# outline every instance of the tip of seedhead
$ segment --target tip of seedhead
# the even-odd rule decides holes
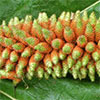
[[[80,10],[76,11],[75,16],[79,16],[80,15],[80,11],[78,11]]]
[[[22,19],[21,18],[20,23],[24,23],[24,19]]]
[[[100,30],[100,19],[98,19],[96,23],[95,30],[97,32],[99,32]]]
[[[43,78],[43,69],[42,68],[38,68],[38,75],[39,79]]]
[[[39,23],[44,22],[48,22],[48,17],[46,13],[44,12],[40,13],[39,14],[38,19]]]
[[[95,12],[94,11],[90,14],[90,18],[91,17],[95,16]]]
[[[76,11],[74,19],[76,20],[80,18],[80,11],[78,11],[80,10]]]
[[[63,20],[64,18],[65,20],[66,13],[67,12],[63,11],[60,16],[59,19]]]
[[[3,27],[4,26],[6,26],[6,21],[4,19],[2,22]]]
[[[52,74],[52,69],[50,68],[45,69],[47,70],[48,74]]]
[[[14,17],[15,22],[16,21],[19,21],[19,18],[18,17]]]
[[[89,19],[89,21],[91,25],[95,25],[96,23],[96,16],[94,11],[90,14]]]
[[[80,14],[80,10],[77,10],[75,14]]]
[[[26,77],[28,80],[32,80],[32,78],[29,74],[28,72],[26,75]]]
[[[83,13],[82,19],[85,21],[89,20],[88,19],[88,15],[86,9]]]
[[[19,23],[19,18],[18,17],[14,17],[14,25],[20,24]]]
[[[76,79],[77,79],[77,74],[75,73],[73,73],[73,78]]]
[[[53,23],[55,23],[57,20],[56,15],[54,14],[50,17],[50,21]]]
[[[38,16],[38,19],[37,19],[39,23],[42,22],[42,15],[44,15],[40,12]]]
[[[85,16],[87,15],[87,11],[86,9],[83,13],[84,17]]]
[[[96,20],[96,16],[94,11],[90,14],[89,19]]]
[[[48,22],[48,17],[46,13],[44,12],[43,12],[42,17],[43,21],[42,19],[43,22]]]
[[[34,19],[33,24],[33,26],[38,24],[38,20],[36,19]]]
[[[40,12],[38,16],[38,18],[41,18],[42,16],[42,12]]]
[[[49,75],[46,71],[44,74],[45,79],[48,80],[49,79]]]
[[[32,19],[32,15],[29,15],[29,18]]]
[[[9,22],[9,25],[13,25],[14,23],[14,19],[12,17]]]
[[[55,19],[56,19],[56,15],[54,13],[50,18],[50,20]]]
[[[71,19],[71,15],[70,12],[67,12],[65,18],[66,21]]]
[[[26,25],[28,22],[32,21],[32,16],[30,15],[26,15],[25,20]]]
[[[55,79],[57,79],[56,75],[53,71],[52,73],[52,77]]]

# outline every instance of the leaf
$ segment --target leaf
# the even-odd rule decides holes
[[[11,18],[15,16],[18,16],[20,18],[24,18],[27,14],[31,14],[35,19],[37,17],[39,12],[47,12],[49,16],[54,13],[58,16],[63,11],[68,11],[75,12],[77,10],[82,10],[84,9],[95,2],[96,1],[98,0],[79,0],[81,1],[77,0],[62,0],[64,1],[60,0],[0,0],[0,23],[3,20],[9,21],[10,19]]]
[[[100,8],[100,0],[98,0],[98,1],[94,3],[88,7],[86,8],[82,11],[81,11],[82,13],[85,9],[86,11],[87,9],[89,16],[91,12],[94,11],[97,17],[100,17],[100,10],[99,12]]]
[[[0,90],[2,90],[18,100],[99,100],[100,98],[100,79],[97,79],[94,83],[90,82],[90,80],[86,79],[81,81],[79,80],[75,80],[70,76],[66,77],[68,78],[64,78],[55,80],[51,78],[48,80],[44,80],[46,79],[39,80],[35,78],[32,80],[31,81],[25,80],[29,86],[29,89],[26,90],[23,82],[22,82],[17,86],[16,91],[11,81],[7,80],[0,80]],[[9,21],[11,17],[17,16],[20,18],[24,18],[26,14],[32,14],[35,19],[37,17],[39,12],[43,11],[47,12],[49,16],[53,14],[54,13],[58,16],[63,11],[69,11],[74,12],[77,10],[82,10],[88,7],[98,0],[62,0],[64,1],[60,0],[0,0],[0,22],[3,20]],[[91,11],[95,11],[97,16],[100,16],[100,3],[97,3],[97,4],[93,6],[88,9],[89,15]],[[11,100],[5,96],[1,94],[0,95],[0,100]]]
[[[44,80],[46,79],[40,80],[36,79],[36,78],[31,81],[26,82],[29,84],[30,88],[27,90],[25,90],[24,84],[19,84],[21,85],[17,87],[16,92],[16,97],[21,100],[99,100],[100,98],[100,85],[99,87],[100,80],[98,80],[94,83],[91,83],[88,79],[86,80],[81,81],[79,80],[73,80],[73,78],[69,76],[68,78],[64,78],[55,80],[51,78],[48,80]],[[21,95],[22,94],[24,95]]]
[[[6,92],[13,97],[15,97],[15,89],[11,81],[7,80],[0,80],[0,90],[4,91],[5,92]],[[10,99],[5,96],[1,94],[0,95],[0,100],[12,100]]]

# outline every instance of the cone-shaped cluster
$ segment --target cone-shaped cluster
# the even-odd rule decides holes
[[[5,21],[2,22],[2,25],[0,25],[0,79],[9,79],[13,80],[14,84],[20,83],[19,82],[23,79],[21,78],[26,77],[31,80],[33,77],[37,77],[40,79],[44,77],[47,79],[51,76],[54,78],[57,78],[66,77],[69,72],[73,77],[75,79],[79,78],[80,80],[86,78],[88,75],[91,81],[95,81],[95,74],[96,72],[100,78],[100,19],[97,19],[94,12],[91,13],[89,17],[88,16],[86,11],[85,10],[82,16],[80,16],[80,11],[77,11],[73,17],[73,19],[71,19],[71,14],[68,12],[63,12],[57,19],[55,14],[53,14],[49,19],[46,13],[40,13],[37,19],[32,20],[32,16],[28,15],[24,19],[20,20],[16,17],[11,19],[7,26]]]

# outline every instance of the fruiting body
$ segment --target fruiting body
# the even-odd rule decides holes
[[[74,16],[72,20],[69,12],[63,12],[57,20],[56,16],[54,13],[49,19],[46,13],[40,13],[38,19],[34,19],[34,21],[32,21],[32,16],[28,15],[25,18],[25,20],[20,20],[16,17],[10,20],[10,21],[7,26],[4,20],[2,24],[0,27],[0,79],[11,79],[16,84],[22,80],[22,78],[26,76],[30,81],[33,77],[37,77],[41,80],[44,76],[47,80],[51,74],[54,79],[64,77],[66,77],[68,73],[72,74],[72,75],[74,79],[78,79],[79,78],[80,80],[86,78],[88,74],[91,81],[95,81],[95,74],[96,72],[100,78],[100,19],[97,20],[95,15],[94,12],[90,14],[89,18],[88,18],[86,10],[81,17],[80,15],[80,11],[77,11]]]

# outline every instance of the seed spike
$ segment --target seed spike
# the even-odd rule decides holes
[[[12,17],[9,22],[9,26],[13,26],[14,24],[14,19]]]
[[[21,18],[20,23],[24,23],[24,19],[22,19]]]
[[[75,70],[75,66],[73,66],[72,69],[72,75],[74,79],[77,79],[78,78],[78,74],[76,73],[78,73],[76,69]]]
[[[92,53],[92,57],[94,61],[96,61],[100,60],[100,50],[98,49],[97,49]]]
[[[59,62],[58,64],[53,67],[54,72],[57,77],[60,78],[61,76],[61,66]]]
[[[37,77],[40,79],[44,78],[43,77],[44,72],[43,68],[39,66],[37,70]],[[42,66],[42,65],[41,64],[41,66]]]
[[[95,40],[97,43],[100,39],[100,19],[98,19],[96,23],[95,30]]]
[[[87,75],[87,69],[84,67],[83,66],[80,70],[81,75],[81,79],[85,79]]]
[[[85,67],[86,67],[91,58],[89,53],[85,52],[82,58],[82,66]]]
[[[91,63],[90,61],[87,67],[89,71],[88,74],[89,77],[92,82],[95,81],[95,66],[93,62],[92,60]]]
[[[44,76],[46,80],[48,80],[50,75],[46,72],[44,72]]]
[[[38,20],[39,23],[42,22],[42,13],[39,13]]]
[[[88,41],[94,41],[94,32],[92,27],[90,23],[89,22],[86,26],[85,35],[87,37]]]
[[[19,18],[18,17],[14,17],[14,25],[16,25],[20,23]]]
[[[67,12],[65,18],[66,21],[69,21],[71,17],[71,16],[70,12]]]
[[[52,68],[50,68],[46,66],[45,65],[45,69],[50,76],[52,73]]]
[[[96,17],[94,12],[92,12],[89,17],[89,20],[90,24],[94,27],[96,23]]]
[[[66,77],[69,69],[67,62],[67,59],[66,59],[62,61],[62,68],[63,66],[62,71],[62,76],[65,77]]]
[[[44,11],[42,17],[43,22],[48,22],[48,17],[46,13]]]
[[[100,61],[99,59],[96,63],[96,68],[98,76],[100,77]]]
[[[54,14],[50,17],[50,21],[53,23],[55,23],[57,20],[56,15]]]
[[[76,11],[74,19],[76,22],[78,18],[79,20],[80,16],[80,11],[78,11],[80,10]]]
[[[66,58],[66,54],[62,52],[64,51],[60,50],[59,51],[59,58],[60,60],[64,60]]]
[[[75,61],[70,54],[67,58],[67,60],[68,68],[72,68],[72,67],[75,63]]]
[[[60,20],[64,20],[66,15],[66,13],[67,12],[63,11],[60,16],[59,18]]]
[[[52,31],[54,31],[57,20],[56,15],[54,14],[50,17],[49,24],[49,29]]]
[[[88,22],[88,15],[86,9],[83,13],[82,18],[82,20],[86,22],[87,20]]]
[[[32,22],[32,16],[30,15],[26,15],[25,20],[25,22],[23,23],[28,24],[31,20]]]
[[[6,21],[4,19],[2,22],[2,26],[6,26]]]

